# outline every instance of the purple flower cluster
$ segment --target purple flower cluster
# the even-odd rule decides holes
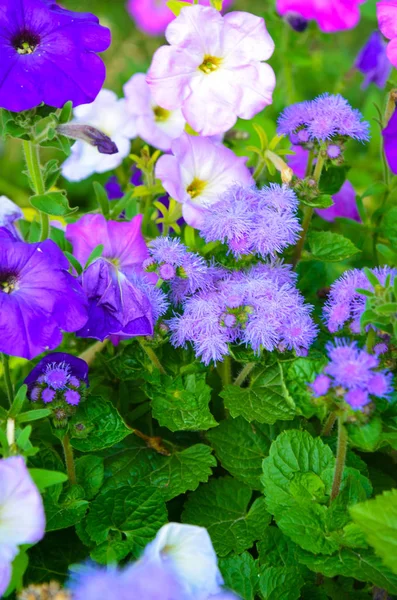
[[[322,396],[326,394],[333,388],[337,397],[341,397],[355,410],[361,409],[371,402],[371,396],[387,399],[392,390],[392,374],[385,370],[376,370],[379,366],[379,359],[358,347],[357,343],[342,339],[336,339],[334,343],[328,343],[326,348],[330,361],[324,369],[324,373],[320,374],[311,385],[313,392],[315,396]]]
[[[354,333],[360,333],[360,320],[366,305],[366,297],[357,291],[357,289],[363,289],[373,291],[373,287],[366,276],[364,270],[354,269],[346,272],[337,280],[333,283],[324,311],[324,315],[329,331],[333,332],[337,331],[347,324],[350,326],[350,330]],[[384,285],[388,274],[392,285],[397,274],[397,270],[386,266],[371,269],[372,273],[377,277],[382,285]]]
[[[317,329],[310,315],[311,307],[305,304],[303,298],[295,286],[294,276],[285,266],[274,263],[257,265],[245,272],[225,272],[212,280],[212,288],[206,291],[201,291],[184,301],[182,314],[176,315],[168,322],[172,333],[171,340],[174,346],[186,346],[187,342],[192,343],[196,354],[205,364],[222,360],[229,352],[228,343],[245,344],[258,353],[263,349],[270,351],[294,350],[300,355],[304,355],[316,336]]]
[[[297,215],[298,200],[294,191],[287,186],[272,183],[259,190],[254,187],[246,187],[238,184],[231,187],[221,196],[220,200],[208,208],[200,233],[207,242],[220,240],[228,245],[230,251],[236,256],[253,253],[262,256],[272,255],[282,252],[287,246],[296,242],[301,229]]]
[[[66,353],[51,353],[42,359],[30,373],[24,381],[28,386],[28,396],[32,402],[41,401],[46,404],[50,403],[63,401],[72,406],[77,406],[88,384],[88,365],[84,360]]]
[[[347,100],[340,95],[330,95],[326,93],[313,100],[292,105],[287,108],[281,115],[278,122],[278,133],[290,136],[292,143],[302,145],[310,144],[314,142],[323,143],[328,140],[352,138],[363,142],[369,140],[369,124],[363,120],[362,114],[358,110],[351,107]]]

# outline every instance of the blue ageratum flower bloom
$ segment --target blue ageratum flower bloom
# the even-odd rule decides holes
[[[74,277],[68,273],[69,264],[58,246],[51,240],[31,244],[17,240],[4,227],[0,230],[0,352],[14,356],[32,359],[44,351],[56,348],[62,342],[62,331],[73,332],[83,327],[87,320],[87,300],[80,285]]]
[[[11,111],[18,112],[31,109],[43,102],[51,106],[60,108],[68,101],[72,101],[74,106],[90,103],[94,100],[102,87],[106,74],[105,66],[96,53],[104,51],[110,46],[110,30],[99,25],[98,18],[89,13],[78,13],[63,9],[51,0],[2,0],[0,16],[0,107]]]

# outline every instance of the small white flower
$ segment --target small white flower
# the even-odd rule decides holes
[[[72,154],[64,163],[62,169],[63,176],[70,181],[80,181],[96,173],[103,173],[114,169],[121,164],[123,160],[130,153],[130,140],[136,136],[136,126],[134,118],[128,113],[125,100],[117,98],[116,94],[109,90],[103,89],[93,103],[77,107],[74,111],[74,118],[73,123],[89,125],[98,129],[111,138],[118,148],[118,153],[110,155],[98,153],[97,148],[78,140],[72,147]]]
[[[161,528],[153,541],[146,548],[143,556],[143,560],[160,563],[169,568],[183,586],[187,594],[191,594],[195,600],[206,600],[209,596],[214,595],[222,591],[223,580],[217,564],[217,557],[212,545],[210,537],[206,529],[201,527],[175,523],[169,523]]]

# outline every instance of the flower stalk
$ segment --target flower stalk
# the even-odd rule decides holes
[[[334,475],[332,488],[331,495],[331,502],[339,495],[340,490],[346,458],[348,442],[348,436],[347,431],[344,425],[344,416],[338,416],[338,433],[337,454]]]
[[[41,195],[45,193],[45,187],[39,155],[39,146],[36,145],[28,141],[23,141],[23,146],[26,163],[31,182],[35,195]],[[40,234],[40,241],[43,241],[49,237],[49,216],[40,210],[41,229]]]
[[[76,472],[75,467],[74,456],[73,449],[70,443],[70,439],[67,433],[62,440],[63,452],[64,450],[65,463],[70,484],[73,485],[77,484]]]
[[[14,390],[12,381],[11,376],[9,364],[9,356],[3,353],[2,356],[3,370],[5,383],[9,405],[11,406],[13,402],[14,396]]]

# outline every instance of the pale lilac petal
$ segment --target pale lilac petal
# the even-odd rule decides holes
[[[181,203],[188,201],[189,197],[182,183],[178,161],[175,157],[176,156],[164,155],[156,162],[155,173],[156,179],[160,179],[165,189],[170,196]]]
[[[7,589],[11,579],[11,571],[12,573],[11,563],[5,560],[0,557],[0,599]]]
[[[201,228],[204,222],[205,218],[205,210],[194,204],[190,202],[187,202],[183,204],[182,210],[182,214],[185,221],[188,225],[197,229]]]
[[[198,75],[198,67],[201,63],[200,60],[179,48],[165,46],[161,46],[155,53],[153,57],[151,66],[148,72],[147,81],[150,87],[154,99],[157,104],[162,107],[169,110],[174,110],[180,108],[185,100],[190,94],[190,83],[192,78]]]
[[[220,13],[211,7],[194,6],[182,8],[179,17],[171,22],[166,31],[166,38],[170,45],[181,47],[190,54],[199,58],[200,65],[205,55],[218,56],[222,55],[224,20]]]
[[[272,104],[272,96],[276,83],[275,74],[271,66],[266,63],[256,63],[234,71],[236,86],[239,85],[243,93],[237,109],[236,110],[239,117],[245,119],[251,119],[268,105]]]
[[[236,11],[229,13],[224,16],[224,31],[223,50],[227,67],[234,66],[238,66],[245,62],[267,60],[272,56],[275,45],[271,37],[266,28],[265,21],[261,18],[247,12]]]

